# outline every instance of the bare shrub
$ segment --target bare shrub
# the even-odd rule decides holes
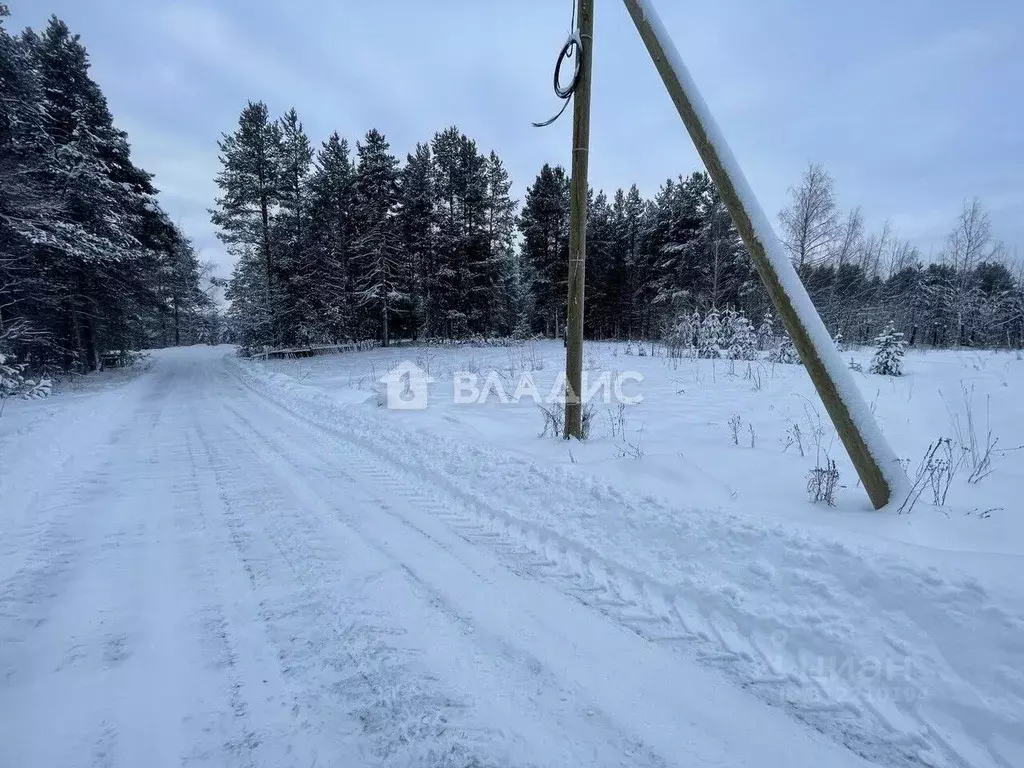
[[[549,436],[559,438],[563,435],[564,429],[564,409],[562,404],[555,403],[546,405],[540,403],[538,406],[543,418],[543,429],[539,436],[543,438]]]
[[[739,434],[742,424],[742,418],[737,414],[730,418],[728,422],[731,432],[734,445],[739,445]]]
[[[975,385],[968,387],[962,383],[961,388],[963,403],[963,414],[954,411],[944,397],[942,398],[947,410],[956,444],[968,455],[970,472],[966,481],[970,484],[978,484],[994,471],[993,462],[998,457],[1017,448],[1002,450],[997,449],[998,438],[994,437],[991,422],[991,404],[990,397],[986,395],[985,406],[985,425],[984,432],[979,432],[979,425],[975,417],[974,403]]]
[[[749,434],[750,438],[750,447],[753,449],[756,445],[756,436],[754,428],[752,423],[748,423]]]
[[[641,460],[645,455],[642,448],[643,424],[638,430],[636,442],[631,442],[624,437],[620,443],[619,447],[620,451],[620,456]]]
[[[436,353],[430,347],[423,347],[418,351],[414,363],[428,375],[432,375],[433,364],[437,357]]]
[[[783,453],[785,453],[791,446],[795,444],[802,458],[806,456],[800,425],[796,422],[791,422],[786,431],[786,435],[784,442]]]
[[[560,438],[564,436],[565,421],[564,410],[564,403],[553,403],[551,404],[537,404],[543,418],[543,428],[539,437],[551,437]],[[589,439],[596,412],[591,404],[584,404],[581,413],[581,431],[580,440]]]
[[[618,403],[615,409],[608,408],[606,412],[606,418],[608,419],[611,437],[615,438],[624,434],[626,420],[625,416],[626,406],[624,403]]]
[[[595,411],[593,405],[589,403],[585,403],[582,407],[581,416],[581,430],[580,439],[585,440],[589,439],[595,415]]]
[[[762,370],[763,366],[759,364],[755,367],[753,364],[748,362],[744,376],[744,380],[750,381],[755,392],[759,392],[763,389]]]
[[[812,503],[824,502],[829,506],[835,506],[835,494],[839,481],[839,472],[834,460],[827,459],[824,467],[818,466],[809,471],[806,489]]]
[[[940,438],[929,444],[922,459],[919,463],[911,485],[906,496],[898,509],[899,514],[910,513],[925,491],[930,489],[932,493],[932,502],[934,506],[941,507],[945,505],[949,490],[955,478],[967,459],[967,453],[956,445],[951,438]]]

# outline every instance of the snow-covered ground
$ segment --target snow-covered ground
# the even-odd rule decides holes
[[[526,371],[545,393],[563,364],[560,344],[535,343],[509,348],[396,348],[295,361],[247,362],[223,348],[162,351],[140,375],[40,402],[11,402],[0,421],[0,766],[148,765],[403,766],[543,765],[1024,766],[1024,509],[1024,451],[997,452],[1024,444],[1024,362],[1007,353],[910,353],[904,378],[856,377],[898,455],[909,459],[912,477],[930,441],[967,431],[966,386],[978,437],[998,439],[990,476],[971,484],[969,462],[952,481],[944,507],[932,507],[930,487],[910,513],[872,512],[800,366],[694,361],[625,353],[625,344],[589,344],[588,369],[644,377],[624,388],[640,405],[597,404],[590,441],[582,445],[541,437],[541,412],[533,402],[454,404],[452,372],[472,371],[513,388]],[[382,409],[377,379],[404,360],[435,378],[424,410]],[[842,485],[834,508],[808,503],[805,481],[819,454],[836,459]],[[741,418],[734,446],[730,418]]]

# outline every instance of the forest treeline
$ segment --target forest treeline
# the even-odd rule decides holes
[[[500,157],[454,127],[444,128],[400,160],[382,133],[373,128],[354,144],[335,133],[315,149],[294,108],[276,120],[262,102],[248,103],[235,130],[221,138],[220,195],[212,218],[238,261],[229,289],[231,327],[244,347],[277,346],[367,338],[380,340],[560,334],[565,318],[570,178],[561,166],[543,165],[520,204],[511,194],[511,180]],[[967,200],[938,259],[926,264],[917,248],[886,226],[879,232],[867,232],[860,210],[840,212],[832,178],[818,165],[810,165],[779,217],[779,232],[829,329],[852,343],[869,341],[891,320],[912,344],[993,346],[1020,345],[1024,328],[1022,274],[992,235],[988,215],[978,200]],[[637,187],[590,193],[586,283],[586,335],[591,338],[660,339],[688,313],[731,309],[759,319],[769,308],[768,299],[736,230],[706,172],[666,180],[652,200],[642,196]]]
[[[152,176],[132,162],[127,134],[116,128],[100,86],[90,77],[87,50],[63,22],[54,16],[43,30],[12,34],[4,27],[9,10],[0,3],[0,352],[36,370],[94,370],[107,352],[205,340],[219,336],[218,315],[202,285],[204,271],[190,242],[158,203]]]

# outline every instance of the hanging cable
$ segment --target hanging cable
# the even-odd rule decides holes
[[[553,79],[554,90],[557,96],[564,102],[560,110],[551,118],[542,122],[533,122],[532,125],[539,128],[548,126],[555,122],[564,112],[568,106],[579,81],[582,70],[582,58],[585,53],[576,23],[576,0],[572,0],[572,18],[570,27],[571,31],[558,56],[555,67]],[[575,65],[572,79],[566,87],[561,86],[561,68],[565,59],[575,58]]]

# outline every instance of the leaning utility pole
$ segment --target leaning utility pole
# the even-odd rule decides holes
[[[570,216],[570,231],[566,333],[566,368],[567,386],[564,431],[564,437],[582,439],[582,389],[584,302],[588,185],[588,175],[592,61],[593,57],[593,0],[578,0],[579,38],[577,53],[579,57],[580,75],[574,91]]]
[[[882,434],[811,301],[800,279],[738,165],[667,32],[649,0],[623,0],[681,118],[740,234],[775,306],[838,433],[875,508],[883,507],[906,485],[906,475]]]

